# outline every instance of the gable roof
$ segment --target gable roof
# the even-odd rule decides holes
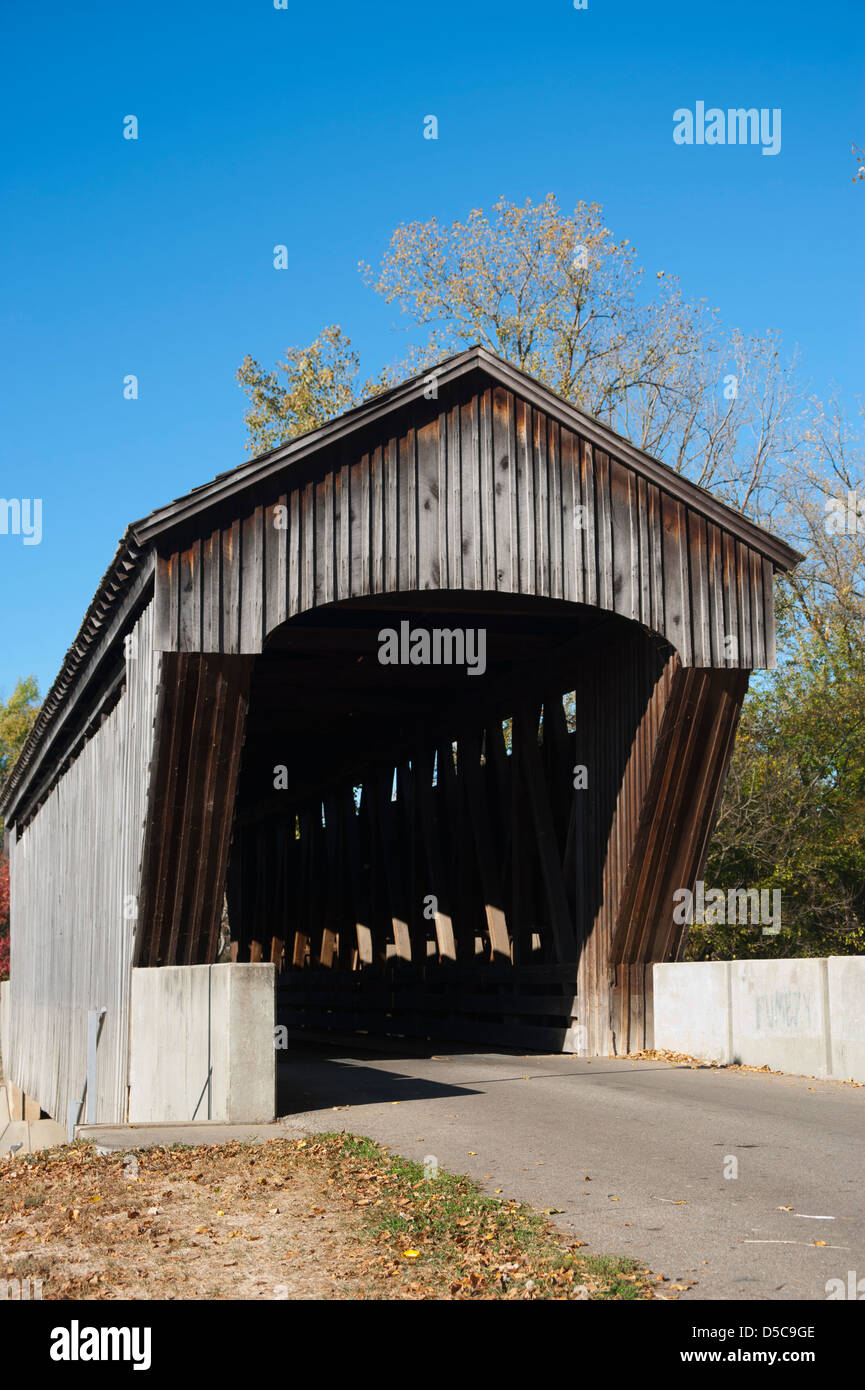
[[[410,404],[424,398],[431,374],[441,388],[477,372],[516,394],[600,448],[609,451],[666,492],[728,530],[784,571],[792,568],[804,558],[789,545],[675,470],[655,459],[604,424],[574,406],[543,384],[482,346],[474,346],[373,397],[332,420],[222,474],[133,523],[129,529],[139,547],[162,540],[169,531],[254,486]]]
[[[149,596],[153,581],[153,552],[166,546],[172,533],[204,518],[211,511],[229,506],[246,492],[415,403],[425,400],[431,374],[440,389],[477,375],[509,391],[628,465],[664,492],[719,525],[785,572],[804,558],[796,550],[695,483],[631,444],[627,439],[563,399],[547,387],[482,346],[474,346],[373,397],[328,422],[231,469],[132,523],[124,534],[20,754],[0,794],[0,813],[15,807],[29,783],[31,764],[45,761],[43,743],[51,727],[67,720],[69,708],[90,687],[99,687],[99,674],[108,664],[108,653]],[[68,756],[69,744],[60,738],[64,757]]]

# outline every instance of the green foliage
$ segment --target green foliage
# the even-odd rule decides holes
[[[776,936],[763,936],[756,926],[692,927],[689,937],[688,959],[722,959],[734,956],[781,957],[865,953],[865,642],[852,640],[839,622],[829,627],[824,641],[812,636],[802,641],[795,659],[761,678],[746,702],[705,875],[707,888],[755,887],[781,890],[781,932]]]
[[[40,708],[38,685],[33,675],[25,678],[19,678],[10,697],[4,702],[0,700],[0,787],[2,787],[22,748]],[[0,818],[0,982],[9,977],[9,907],[10,903],[9,862],[3,851],[4,826]]]
[[[36,679],[33,675],[17,680],[11,696],[4,702],[0,699],[0,788],[4,784],[21,750],[40,709],[40,698]],[[4,823],[0,817],[0,854],[2,854],[4,834]]]
[[[0,786],[5,781],[20,752],[40,708],[40,700],[36,678],[32,676],[17,679],[13,692],[6,702],[0,701]]]
[[[320,426],[391,384],[396,378],[384,371],[375,379],[358,384],[359,357],[338,325],[330,325],[307,347],[289,347],[271,372],[249,355],[241,363],[235,376],[249,398],[250,406],[244,417],[248,430],[247,451],[260,454]]]
[[[348,409],[355,403],[354,383],[360,363],[350,341],[336,325],[327,326],[309,347],[289,347],[273,371],[268,371],[248,354],[235,375],[250,400],[250,407],[244,418],[249,431],[248,450],[257,453],[277,446],[287,440],[317,427]]]

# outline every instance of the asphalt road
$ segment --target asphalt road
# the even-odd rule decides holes
[[[556,1211],[552,1220],[597,1253],[632,1254],[672,1282],[697,1281],[680,1299],[825,1300],[827,1280],[865,1274],[863,1215],[865,1173],[865,1088],[805,1078],[623,1060],[446,1051],[434,1055],[411,1047],[364,1051],[354,1041],[333,1046],[305,1044],[290,1051],[280,1065],[280,1114],[289,1127],[360,1132],[411,1158],[433,1156],[449,1171],[470,1173],[488,1189]]]

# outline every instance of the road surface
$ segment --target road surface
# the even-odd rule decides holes
[[[470,1173],[487,1189],[552,1210],[559,1228],[584,1240],[592,1252],[634,1255],[674,1283],[697,1280],[680,1299],[827,1299],[827,1280],[865,1277],[865,1236],[862,1219],[865,1182],[865,1088],[798,1077],[639,1061],[420,1049],[410,1044],[368,1048],[345,1042],[294,1045],[279,1065],[279,1111],[289,1129],[348,1130],[373,1137],[391,1149],[420,1160],[432,1156],[449,1171]]]

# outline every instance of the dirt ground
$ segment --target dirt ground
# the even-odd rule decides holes
[[[280,1144],[258,1146],[253,1153],[236,1144],[218,1147],[100,1156],[83,1146],[38,1157],[39,1163],[9,1162],[0,1171],[0,1276],[43,1278],[42,1299],[323,1299],[374,1295],[375,1276],[367,1273],[370,1251],[357,1237],[358,1220],[350,1201],[325,1188],[289,1159]]]
[[[0,1162],[0,1289],[8,1281],[41,1280],[41,1299],[319,1300],[324,1299],[586,1298],[652,1298],[655,1279],[632,1260],[583,1254],[582,1243],[557,1231],[545,1216],[516,1201],[486,1196],[469,1178],[442,1173],[429,1177],[420,1166],[357,1136],[340,1134],[299,1139],[104,1153],[83,1142]]]

